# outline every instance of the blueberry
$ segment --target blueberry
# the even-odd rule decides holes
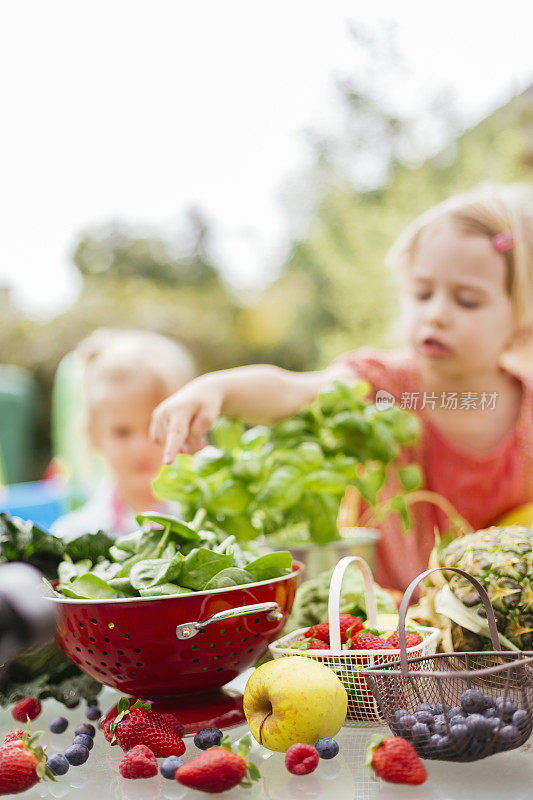
[[[450,740],[455,744],[461,744],[466,742],[469,738],[469,730],[465,724],[457,724],[450,728],[450,734],[449,732]]]
[[[83,734],[88,735],[94,738],[96,732],[95,728],[92,724],[88,723],[82,723],[76,727],[74,731],[75,735]]]
[[[468,689],[461,695],[461,706],[466,713],[479,713],[485,710],[485,701],[483,693],[476,689]]]
[[[517,709],[513,702],[509,699],[504,700],[504,697],[498,697],[495,702],[495,706],[503,720],[506,722],[510,722],[514,713]]]
[[[394,716],[397,722],[402,716],[409,716],[410,712],[405,709],[398,709],[397,711],[396,709]]]
[[[444,737],[436,733],[435,733],[429,738],[428,745],[428,752],[440,752],[442,745],[442,741]]]
[[[494,699],[489,695],[484,694],[486,695],[483,695],[485,709],[489,709],[494,707],[495,703],[494,704]]]
[[[472,714],[467,717],[465,721],[466,726],[470,734],[480,740],[485,740],[492,735],[492,726],[489,719],[480,714]]]
[[[398,728],[402,735],[410,734],[411,729],[417,722],[416,718],[412,715],[404,715],[398,722]]]
[[[498,748],[504,750],[511,749],[518,744],[520,736],[519,730],[516,726],[511,724],[512,725],[506,725],[500,729],[496,735],[496,741]]]
[[[89,757],[89,751],[87,747],[82,744],[73,744],[65,750],[65,756],[69,763],[74,766],[80,765],[86,762]]]
[[[432,725],[434,718],[433,713],[427,710],[421,710],[416,712],[415,710],[414,715],[417,720],[417,722],[424,723],[428,725]]]
[[[465,716],[459,715],[455,716],[450,719],[450,726],[463,725],[465,724]]]
[[[434,729],[434,733],[438,734],[442,736],[446,735],[448,731],[448,724],[446,718],[444,714],[442,714],[435,716],[433,728]]]
[[[449,720],[455,716],[467,717],[461,706],[455,706],[448,711],[446,716],[447,716]]]
[[[162,776],[167,779],[171,780],[175,779],[176,770],[184,764],[184,761],[180,758],[176,756],[169,756],[161,763],[160,770]]]
[[[426,703],[421,703],[416,707],[415,711],[415,715],[417,712],[426,711],[433,712],[434,710],[434,706],[430,704]]]
[[[436,714],[443,714],[449,711],[451,707],[448,703],[439,703],[434,706],[434,710]]]
[[[499,727],[503,727],[504,725],[503,720],[502,722],[498,716],[494,716],[494,717],[489,718],[489,722],[491,725],[492,732],[498,729]]]
[[[70,765],[68,760],[63,754],[59,753],[52,756],[47,760],[47,765],[48,767],[54,775],[61,775],[65,774],[68,770]]]
[[[86,718],[90,720],[97,720],[99,719],[101,715],[101,711],[99,707],[97,706],[92,706],[87,709],[86,714]]]
[[[465,750],[466,754],[470,756],[475,758],[481,756],[484,752],[487,756],[490,753],[487,752],[490,748],[492,754],[492,748],[487,740],[481,740],[477,738],[472,738],[467,744]]]
[[[516,726],[519,730],[523,731],[527,729],[528,725],[528,715],[527,710],[521,709],[516,711],[513,715],[512,720],[512,724]]]
[[[49,730],[53,733],[59,734],[64,732],[68,726],[68,720],[63,717],[58,717],[54,719],[49,723]]]
[[[94,742],[92,738],[86,734],[77,734],[73,740],[73,744],[80,744],[85,746],[90,751],[94,745]]]
[[[497,713],[496,709],[493,707],[492,707],[485,709],[483,712],[483,716],[488,719],[490,719],[496,717]]]
[[[430,734],[429,728],[427,724],[421,722],[417,722],[411,729],[411,734],[414,741],[422,743],[426,742],[429,738]]]
[[[206,750],[211,747],[220,745],[223,735],[221,730],[215,727],[206,727],[197,732],[194,737],[194,743],[200,750]]]
[[[336,740],[329,738],[321,738],[316,742],[315,747],[318,753],[320,758],[325,759],[331,759],[335,757],[339,751],[339,746]]]
[[[98,705],[98,701],[97,698],[93,698],[87,701],[87,706],[89,707]]]

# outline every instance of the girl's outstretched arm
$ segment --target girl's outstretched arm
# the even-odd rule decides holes
[[[272,423],[295,413],[304,405],[312,401],[321,388],[336,378],[354,380],[354,374],[344,363],[336,362],[321,371],[298,373],[267,365],[254,365],[205,374],[195,379],[164,401],[155,409],[151,426],[151,435],[154,440],[165,445],[163,463],[171,463],[179,451],[194,452],[203,446],[203,440],[220,415],[239,418],[248,423]]]

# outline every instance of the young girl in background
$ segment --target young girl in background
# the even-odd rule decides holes
[[[402,234],[387,257],[399,279],[408,348],[386,352],[364,349],[342,356],[321,372],[294,373],[263,364],[202,375],[163,402],[155,411],[152,423],[153,440],[165,446],[164,462],[171,463],[178,451],[196,451],[219,414],[254,422],[272,422],[295,413],[301,406],[313,400],[318,391],[334,379],[366,379],[372,386],[371,399],[412,409],[422,423],[421,443],[403,453],[402,460],[419,462],[425,474],[425,488],[446,497],[475,530],[490,524],[507,510],[533,500],[533,379],[504,366],[510,353],[530,341],[533,318],[533,206],[531,190],[524,186],[481,189],[454,197],[423,214]],[[426,503],[414,507],[414,524],[408,534],[402,534],[398,519],[391,518],[381,528],[375,577],[384,586],[401,590],[427,565],[436,527],[445,531],[447,519],[437,507]]]
[[[79,509],[62,517],[53,524],[52,531],[67,537],[101,529],[116,537],[136,529],[135,514],[147,511],[172,511],[171,507],[157,501],[151,490],[151,482],[159,470],[163,449],[149,438],[149,426],[152,413],[160,401],[194,377],[193,360],[182,346],[156,333],[133,330],[98,329],[79,345],[78,352],[84,364],[83,382],[86,417],[86,430],[92,447],[102,455],[108,468],[108,475],[85,504]]]

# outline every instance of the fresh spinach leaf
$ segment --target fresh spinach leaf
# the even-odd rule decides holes
[[[292,566],[292,557],[290,551],[276,551],[262,556],[247,564],[245,570],[257,581],[261,581],[279,577],[290,573]]]
[[[185,557],[181,565],[181,569],[179,580],[181,585],[197,591],[203,590],[207,583],[220,571],[233,565],[233,554],[220,554],[204,548],[195,548]]]

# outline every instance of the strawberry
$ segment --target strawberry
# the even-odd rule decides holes
[[[168,712],[159,712],[161,716],[167,724],[179,737],[183,737],[185,733],[185,727],[181,721],[172,713]]]
[[[19,740],[23,738],[23,729],[17,728],[12,730],[8,731],[4,739],[4,745],[10,742]]]
[[[356,634],[352,639],[350,649],[353,650],[376,650],[389,649],[389,645],[382,639],[374,634],[366,631],[363,631]]]
[[[423,641],[423,637],[419,634],[414,632],[406,631],[406,646],[407,648],[415,646],[419,644]],[[399,647],[399,635],[397,631],[392,634],[386,640],[391,648],[398,649]]]
[[[330,650],[330,645],[322,640],[317,638],[312,638],[308,640],[309,644],[307,649],[320,650]]]
[[[138,744],[125,753],[119,764],[119,771],[122,777],[130,779],[147,778],[157,775],[158,771],[158,766],[156,758],[151,749],[142,744]]]
[[[210,793],[216,793],[228,790],[238,785],[249,787],[252,781],[257,780],[260,776],[258,768],[255,764],[246,762],[245,758],[251,746],[250,735],[240,741],[238,754],[232,751],[230,739],[226,734],[222,741],[222,746],[210,748],[203,753],[177,769],[175,776],[177,781],[187,787]]]
[[[377,735],[370,738],[367,756],[367,766],[371,766],[378,777],[388,782],[417,785],[423,783],[427,778],[427,772],[423,763],[410,742],[402,737],[396,736],[384,737]]]
[[[22,738],[17,738],[3,744],[0,748],[0,795],[21,793],[34,786],[42,778],[47,777],[55,781],[54,776],[46,766],[46,760],[43,747],[35,743],[42,732],[30,736],[29,724],[27,729],[23,734]]]
[[[318,765],[319,761],[319,754],[315,747],[304,743],[297,743],[290,746],[287,751],[285,757],[285,764],[288,771],[296,775],[303,775],[308,774],[314,771]]]
[[[26,722],[28,717],[30,720],[34,720],[41,713],[42,707],[38,699],[34,697],[26,697],[14,704],[11,713],[14,719],[20,722]]]
[[[363,630],[363,624],[360,618],[347,614],[339,615],[339,619],[341,638],[341,643],[346,643],[349,630],[353,636],[357,631]],[[329,620],[328,622],[317,624],[308,629],[304,634],[305,637],[310,638],[314,637],[323,641],[329,644]]]
[[[181,738],[168,724],[161,714],[151,709],[149,703],[144,704],[137,700],[131,707],[128,698],[122,697],[119,702],[117,715],[109,727],[109,731],[113,734],[111,744],[119,744],[125,752],[139,744],[143,744],[149,747],[156,757],[166,757],[172,755],[181,756],[185,750],[185,746]]]

